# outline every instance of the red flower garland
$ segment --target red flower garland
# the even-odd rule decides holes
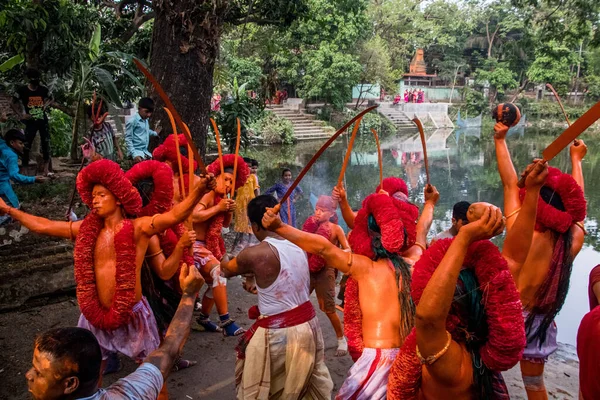
[[[463,266],[474,269],[481,291],[489,330],[487,341],[479,350],[482,361],[492,371],[504,371],[513,367],[521,358],[526,342],[522,306],[516,286],[508,269],[506,262],[495,245],[488,240],[476,242],[470,245]],[[388,399],[417,399],[421,382],[422,366],[416,354],[416,331],[413,327],[391,369],[388,385]],[[453,239],[441,239],[426,251],[415,265],[412,282],[411,293],[415,304],[419,303],[424,290],[435,270],[442,260],[451,244]],[[456,305],[452,304],[446,323],[446,328],[456,342],[464,341],[464,333],[459,327],[468,325],[460,319],[460,313]]]
[[[134,229],[131,220],[123,220],[121,229],[114,235],[114,243],[116,254],[116,289],[111,308],[107,309],[102,306],[99,300],[96,283],[96,278],[94,268],[94,254],[96,241],[104,225],[103,219],[95,214],[88,214],[82,224],[75,243],[74,255],[75,277],[77,288],[77,297],[82,314],[94,326],[103,330],[113,330],[128,323],[130,319],[132,309],[136,303],[136,246],[134,240]]]
[[[222,212],[212,218],[210,224],[206,233],[205,241],[207,249],[210,251],[217,260],[221,260],[226,251],[225,243],[222,237],[222,229],[224,225],[225,213]],[[215,195],[214,202],[214,207],[221,201],[221,197]]]
[[[416,221],[418,217],[418,207],[412,204],[400,201],[390,196],[383,194],[372,194],[363,201],[363,207],[358,213],[355,219],[355,226],[348,239],[353,252],[373,259],[375,256],[371,246],[371,234],[368,227],[368,217],[372,214],[380,227],[382,244],[389,252],[396,253],[410,248],[416,242]],[[360,310],[358,295],[358,284],[354,279],[348,278],[344,300],[344,332],[348,340],[348,347],[353,360],[358,359],[364,347],[362,335],[362,314]],[[400,178],[385,178],[384,183],[384,190],[389,189],[390,195],[398,191],[402,191],[406,186]]]
[[[561,233],[565,233],[575,223],[584,220],[586,215],[586,201],[582,190],[572,176],[567,174],[563,173],[557,168],[549,167],[549,173],[544,186],[553,190],[559,195],[566,211],[560,211],[544,201],[540,196],[538,202],[538,209],[536,217],[536,230],[541,231],[548,229]],[[524,187],[519,193],[521,201],[523,201],[526,191]]]
[[[305,222],[302,228],[303,231],[319,235],[330,241],[332,231],[329,223],[319,223],[318,219],[314,216],[310,216]],[[322,256],[308,253],[308,257],[309,269],[311,273],[316,273],[322,270],[326,265],[326,263]]]
[[[154,160],[146,160],[135,165],[124,174],[134,186],[141,181],[148,178],[152,178],[153,182],[153,191],[148,204],[142,207],[141,211],[137,215],[138,217],[149,216],[166,212],[172,208],[173,196],[173,172],[165,163]]]
[[[93,199],[92,192],[95,185],[101,185],[108,189],[117,199],[121,204],[123,208],[128,215],[137,215],[141,209],[142,205],[142,201],[138,191],[125,176],[119,165],[111,160],[103,159],[91,163],[80,171],[77,177],[76,182],[77,191],[85,204],[91,208]]]
[[[382,185],[383,183],[383,188],[386,192],[390,194],[390,196],[399,191],[408,196],[408,189],[406,183],[401,178],[393,177],[388,177],[383,180]],[[374,193],[378,193],[381,189],[381,185],[378,185]]]
[[[166,138],[164,142],[155,149],[152,154],[154,160],[165,162],[169,162],[174,173],[179,173],[178,166],[177,147],[175,141],[174,135],[171,134]],[[189,158],[181,154],[182,167],[186,174],[189,169]],[[187,147],[187,140],[184,134],[178,134],[179,147]],[[194,160],[194,172],[198,167],[197,160]]]

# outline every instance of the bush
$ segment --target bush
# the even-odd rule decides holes
[[[483,93],[479,91],[473,89],[466,85],[463,90],[464,104],[461,108],[461,112],[464,112],[463,118],[466,117],[475,117],[482,113],[486,111],[488,107],[488,101],[484,97]]]
[[[282,118],[271,112],[266,112],[264,116],[255,123],[251,128],[257,135],[261,137],[264,143],[269,144],[292,144],[295,140],[294,135],[294,131],[292,123],[289,120]]]
[[[51,109],[49,116],[50,140],[52,157],[65,157],[69,155],[70,148],[72,137],[72,121],[71,117],[61,111],[55,109]]]

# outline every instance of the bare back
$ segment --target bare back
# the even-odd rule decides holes
[[[277,254],[277,250],[265,242],[262,242],[258,245],[244,249],[243,257],[252,261],[247,264],[254,274],[257,286],[261,288],[266,288],[272,285],[278,277],[280,272],[280,266],[279,255]]]
[[[452,368],[459,369],[456,376],[457,380],[450,385],[441,382],[431,376],[426,366],[422,366],[422,373],[421,384],[418,397],[419,400],[435,400],[439,399],[466,400],[472,399],[473,371],[471,356],[464,345],[453,342],[453,345],[460,346],[460,350],[455,353],[461,360],[455,360],[452,364]]]
[[[362,323],[363,339],[365,347],[374,348],[399,348],[403,344],[400,332],[401,311],[398,296],[398,285],[395,272],[387,259],[372,261],[366,257],[354,255],[354,264],[350,271],[350,275],[357,280],[359,289],[359,301],[362,314]],[[352,273],[358,268],[362,271],[357,274]]]

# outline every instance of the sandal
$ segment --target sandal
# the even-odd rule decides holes
[[[189,368],[195,366],[197,363],[197,361],[190,360],[186,360],[180,357],[178,357],[175,362],[172,368],[172,372],[176,372],[180,370]]]
[[[200,315],[196,320],[197,323],[207,332],[221,332],[222,328],[218,326],[214,323],[206,316],[202,314],[200,314]]]
[[[238,336],[246,332],[244,328],[239,327],[235,322],[234,320],[230,319],[227,320],[222,322],[221,321],[220,325],[223,335],[227,337],[228,336]]]

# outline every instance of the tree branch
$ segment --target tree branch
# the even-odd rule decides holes
[[[135,34],[144,23],[154,18],[156,13],[153,11],[143,15],[139,18],[135,18],[130,29],[129,29],[121,35],[120,39],[123,43],[127,43]]]

